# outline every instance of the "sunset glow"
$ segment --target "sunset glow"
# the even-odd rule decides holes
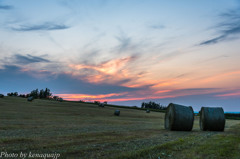
[[[130,97],[120,98],[116,98],[116,97],[121,95],[112,94],[100,95],[96,95],[80,94],[57,94],[57,95],[62,97],[67,100],[78,101],[80,99],[84,101],[91,101],[89,102],[98,101],[102,102],[106,101],[109,102],[113,102],[130,101],[140,100],[153,99],[157,99],[168,98],[172,98],[175,96],[169,95],[163,96],[159,96],[137,97]],[[112,98],[109,98],[107,97],[111,97]]]
[[[6,94],[12,92],[25,93],[37,88],[49,88],[54,94],[66,100],[107,101],[112,104],[141,106],[141,102],[152,100],[166,105],[171,102],[189,105],[193,105],[194,109],[199,109],[200,106],[221,106],[230,111],[240,111],[236,105],[240,100],[240,88],[239,84],[240,78],[240,44],[240,28],[239,24],[240,16],[240,4],[239,0],[219,1],[215,0],[209,1],[179,1],[145,0],[141,1],[133,0],[110,1],[100,0],[80,1],[54,0],[38,0],[34,1],[26,0],[10,0],[12,1],[2,0],[0,6],[0,93]]]
[[[217,95],[215,96],[220,97],[230,97],[233,96],[231,97],[237,96],[235,97],[240,97],[240,92],[236,92],[232,93],[229,93]]]

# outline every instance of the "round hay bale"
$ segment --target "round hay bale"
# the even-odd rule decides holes
[[[119,116],[120,114],[120,110],[115,110],[114,115]]]
[[[100,107],[104,107],[104,103],[99,103],[98,107],[99,106]]]
[[[148,109],[147,108],[146,113],[150,113],[150,110]]]
[[[33,96],[31,96],[27,98],[27,101],[33,101],[34,97],[33,99]]]
[[[171,130],[182,131],[191,131],[193,126],[194,118],[194,114],[193,109],[190,105],[189,107],[176,104],[170,103],[167,108],[165,115],[165,129]]]
[[[199,122],[200,126],[200,129],[204,131],[208,130],[213,131],[224,131],[225,123],[225,117],[224,112],[222,107],[202,107],[200,111],[200,118]]]
[[[2,94],[0,94],[0,98],[4,98],[4,95]]]

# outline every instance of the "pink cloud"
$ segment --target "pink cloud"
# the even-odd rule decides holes
[[[235,92],[231,93],[227,93],[218,95],[215,96],[218,97],[231,97],[240,96],[240,92]]]

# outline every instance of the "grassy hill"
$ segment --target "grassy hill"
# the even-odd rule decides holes
[[[237,158],[240,154],[240,120],[227,120],[225,132],[203,132],[199,130],[198,121],[198,117],[195,119],[193,131],[189,132],[184,132],[168,131],[164,129],[164,113],[158,112],[147,113],[141,110],[118,108],[121,112],[119,117],[113,115],[115,107],[106,107],[102,108],[96,105],[72,102],[61,102],[37,99],[32,102],[28,102],[25,98],[11,97],[0,98],[0,142],[1,152],[14,153],[18,154],[31,152],[36,154],[59,153],[61,158],[153,158]]]

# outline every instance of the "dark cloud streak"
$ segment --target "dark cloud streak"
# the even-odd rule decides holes
[[[158,29],[163,29],[167,28],[163,25],[151,25],[150,28],[160,30]]]
[[[17,91],[22,91],[26,90],[30,91],[37,88],[43,88],[47,87],[51,89],[53,92],[60,94],[66,93],[75,94],[73,93],[80,94],[102,94],[115,93],[128,92],[132,92],[143,89],[146,89],[141,87],[135,88],[130,88],[122,86],[115,85],[109,84],[97,84],[89,83],[86,81],[87,80],[74,78],[72,75],[64,73],[59,73],[58,75],[54,74],[51,72],[42,72],[30,70],[31,71],[22,71],[22,68],[18,66],[12,65],[4,65],[4,69],[0,69],[0,77],[1,77],[0,81],[0,86],[2,90],[5,90],[10,91],[8,90]],[[34,75],[38,74],[39,75],[43,74],[44,75],[41,79],[37,76],[32,76],[34,72]],[[13,79],[18,79],[16,80],[11,80]]]
[[[120,43],[118,47],[119,52],[125,51],[129,49],[131,46],[131,38],[129,37],[127,37],[123,35],[120,36],[115,38],[120,42],[118,43]]]
[[[8,10],[13,9],[13,6],[7,5],[0,5],[0,10]]]
[[[146,47],[149,47],[149,45],[146,45],[146,43],[145,39],[143,39],[136,41],[137,40],[130,36],[128,36],[123,32],[121,31],[119,35],[120,36],[115,36],[115,38],[118,42],[118,45],[114,48],[114,52],[119,53],[120,53],[136,54],[136,53],[138,54],[142,52]]]
[[[220,36],[213,38],[212,39],[201,42],[199,45],[206,45],[218,43],[220,41],[224,40],[226,37],[226,35],[221,35],[223,36]]]
[[[230,36],[235,36],[239,34],[240,34],[240,10],[239,8],[235,10],[231,10],[227,12],[220,15],[221,18],[225,20],[214,28],[219,30],[219,35],[211,39],[203,41],[198,45],[206,45],[215,44],[219,42],[227,40],[231,40]]]
[[[45,24],[33,25],[21,25],[20,27],[12,28],[12,30],[17,31],[45,31],[58,30],[62,30],[70,28],[70,27],[63,24],[47,23],[43,23]]]
[[[30,55],[28,54],[27,56],[19,55],[21,54],[17,54],[14,56],[15,62],[15,63],[22,64],[27,64],[41,62],[50,62],[49,60],[39,57]]]

